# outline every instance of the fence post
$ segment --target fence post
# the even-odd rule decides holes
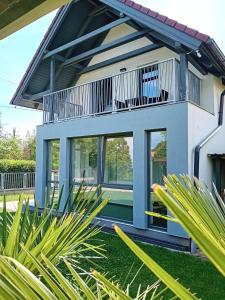
[[[3,173],[1,173],[1,189],[4,190],[4,180],[5,174]]]
[[[23,188],[26,188],[27,186],[27,173],[24,173],[23,178]]]

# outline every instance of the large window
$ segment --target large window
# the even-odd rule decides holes
[[[111,138],[105,138],[105,164],[104,179],[104,183],[109,184],[121,184],[132,185],[133,170],[133,144],[132,137],[115,137]]]
[[[99,184],[103,192],[105,192],[104,196],[110,196],[110,201],[106,208],[101,212],[101,216],[112,219],[118,219],[132,222],[133,216],[133,145],[133,140],[132,136],[115,136],[113,137],[98,137],[76,138],[71,141],[71,156],[72,160],[71,167],[71,181],[77,185],[84,181],[90,188]]]
[[[104,139],[104,157],[103,161],[104,169],[104,181],[102,185],[106,195],[108,194],[110,197],[110,201],[108,205],[102,212],[103,216],[115,219],[119,219],[125,221],[133,221],[133,137],[129,136],[118,136],[116,137],[108,137]]]
[[[166,207],[160,202],[152,192],[151,188],[152,184],[156,183],[162,185],[163,185],[163,176],[167,175],[167,135],[166,131],[157,131],[149,133],[149,169],[148,167],[149,173],[149,184],[151,192],[150,193],[150,205],[149,209],[154,212],[159,214],[166,215],[167,211]],[[154,226],[163,228],[167,228],[167,221],[159,218],[151,217],[150,220],[150,226]]]
[[[85,182],[89,184],[97,184],[97,177],[98,169],[97,171],[98,153],[98,138],[94,137],[89,137],[91,138],[83,138],[73,139],[72,142],[72,180],[73,182],[78,184],[84,181]]]
[[[52,201],[57,202],[59,194],[59,171],[60,151],[60,141],[58,140],[50,140],[52,141],[48,141],[47,152],[47,196],[48,202],[50,205]]]

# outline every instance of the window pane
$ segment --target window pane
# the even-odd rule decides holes
[[[155,79],[148,82],[144,83],[143,84],[143,96],[145,96],[149,98],[159,97],[159,91],[158,84],[158,80]]]
[[[49,199],[48,203],[51,204],[52,202],[52,201],[56,204],[58,202],[59,194],[59,182],[49,182],[48,185],[48,199]]]
[[[48,142],[48,146],[47,171],[47,195],[49,204],[52,200],[55,202],[57,202],[59,194],[59,173],[60,153],[60,141],[58,140],[53,140]]]
[[[158,74],[158,70],[150,69],[151,70],[145,69],[143,75],[143,96],[150,98],[159,97],[159,89]]]
[[[133,191],[131,190],[119,189],[105,188],[101,188],[104,193],[104,197],[110,197],[110,201],[105,208],[101,211],[101,216],[112,219],[115,219],[132,222],[133,218]]]
[[[85,138],[73,139],[72,144],[72,181],[75,181],[76,183],[80,183],[83,181],[90,184],[96,184],[97,182],[97,161],[98,157],[97,156],[98,140],[95,136],[90,138]]]
[[[115,137],[113,138],[107,138],[105,144],[105,163],[104,178],[104,182],[108,184],[125,184],[132,185],[133,177],[133,137]]]
[[[154,132],[150,133],[150,144],[149,149],[150,163],[149,168],[150,174],[150,187],[155,183],[162,185],[164,184],[163,180],[163,176],[167,175],[167,135],[166,131],[160,131],[158,132]],[[150,198],[150,210],[163,215],[167,215],[167,210],[165,206],[159,201],[153,193],[151,193]],[[166,228],[167,226],[167,221],[162,219],[151,217],[150,220],[150,225],[154,226]]]

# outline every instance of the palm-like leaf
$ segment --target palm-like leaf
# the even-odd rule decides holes
[[[186,300],[194,300],[199,299],[187,289],[184,287],[168,273],[161,267],[150,257],[138,246],[117,226],[115,226],[115,231],[126,244],[140,259],[164,284],[177,296],[181,299]]]
[[[41,276],[41,280],[28,269],[15,259],[8,257],[0,256],[0,283],[1,287],[0,292],[0,299],[27,300],[92,300],[98,299],[99,300],[107,299],[124,300],[145,300],[147,296],[150,300],[163,299],[164,290],[158,293],[157,290],[160,282],[155,283],[142,292],[138,289],[136,297],[129,296],[129,289],[123,291],[118,283],[108,280],[105,276],[94,271],[92,275],[92,280],[94,283],[83,279],[76,271],[71,264],[65,261],[65,262],[72,281],[68,281],[50,261],[46,257],[42,255],[43,263],[41,263],[30,253],[25,249],[24,249],[33,265],[35,265]]]
[[[59,211],[59,204],[56,208],[53,202],[49,208],[46,204],[41,214],[39,212],[37,203],[32,213],[29,208],[29,200],[25,201],[25,208],[23,212],[23,198],[20,197],[17,210],[15,214],[9,213],[4,210],[0,223],[3,229],[3,237],[0,243],[0,254],[14,258],[35,273],[36,268],[30,260],[24,249],[29,250],[32,255],[37,259],[41,261],[41,254],[45,255],[55,266],[63,258],[71,259],[73,262],[85,256],[85,252],[93,251],[98,256],[103,256],[103,249],[101,245],[95,245],[90,242],[101,230],[96,225],[90,226],[94,219],[105,206],[108,202],[107,198],[100,202],[102,195],[97,196],[98,191],[88,190],[85,186],[81,186],[75,195],[71,205],[72,209],[68,212],[65,208],[63,215]]]
[[[209,259],[221,273],[225,276],[225,205],[217,192],[216,199],[207,189],[202,187],[197,179],[193,182],[188,176],[181,176],[181,180],[175,176],[170,176],[164,179],[167,192],[161,187],[157,185],[154,186],[154,191],[157,196],[169,209],[175,217],[177,222],[179,222]]]

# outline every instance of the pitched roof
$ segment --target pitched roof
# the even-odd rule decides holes
[[[219,67],[221,75],[224,79],[225,69],[225,56],[224,54],[217,44],[209,35],[202,33],[197,30],[180,23],[179,22],[150,9],[150,8],[141,5],[131,0],[116,0],[116,2],[121,3],[132,9],[149,17],[164,24],[185,34],[190,37],[195,39],[199,41],[204,49],[205,55],[209,57],[211,61]]]
[[[190,53],[189,59],[193,58],[199,66],[217,76],[221,76],[225,79],[225,57],[223,53],[214,41],[209,36],[158,13],[131,0],[99,0],[99,7],[102,3],[108,6],[112,14],[115,10],[114,18],[118,18],[118,12],[129,17],[140,27],[152,29],[152,34],[155,33],[155,38],[164,44],[170,46],[175,51],[177,51],[176,42],[180,43]],[[84,1],[72,1],[68,4],[59,10],[29,66],[12,99],[10,104],[20,105],[34,108],[41,104],[43,92],[47,92],[49,83],[49,59],[43,60],[44,54],[50,49],[54,49],[73,40],[77,35],[80,29],[93,8],[92,2]],[[64,69],[63,73],[56,79],[56,90],[64,89],[70,86],[70,82],[74,84],[74,78],[75,70],[72,66]],[[80,46],[74,48],[67,58],[68,59],[83,52],[96,47],[101,44],[102,37],[104,39],[104,34],[95,37],[87,41]],[[88,26],[85,31],[90,32],[108,23],[107,10],[88,24]],[[196,56],[196,49],[201,50],[202,58]],[[88,65],[88,60],[82,65]],[[74,20],[76,20],[76,26],[74,26]],[[66,54],[61,52],[62,57]],[[33,96],[31,100],[30,96]]]
[[[179,23],[179,22],[150,9],[135,2],[130,0],[116,0],[120,2],[121,2],[130,7],[131,7],[136,10],[157,20],[178,30],[185,33],[190,36],[195,38],[203,42],[207,42],[210,38],[211,37],[198,31],[183,24]]]

